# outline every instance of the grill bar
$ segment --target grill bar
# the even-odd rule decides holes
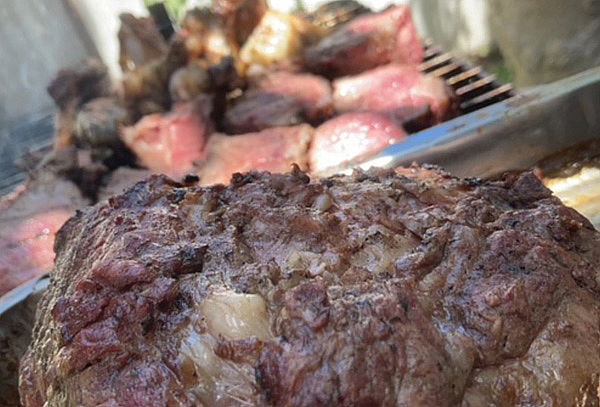
[[[512,85],[499,83],[495,76],[485,72],[482,67],[473,65],[457,59],[429,41],[425,41],[425,60],[420,66],[420,71],[444,79],[448,86],[452,88],[457,96],[461,114],[468,113],[507,99],[515,95]]]

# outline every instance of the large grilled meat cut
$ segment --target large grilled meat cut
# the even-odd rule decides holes
[[[185,186],[156,175],[106,202],[84,210],[70,220],[58,235],[56,268],[51,285],[41,303],[33,342],[21,366],[21,393],[24,406],[489,406],[597,406],[600,365],[600,236],[585,218],[560,203],[531,173],[512,174],[493,182],[458,179],[436,169],[416,167],[397,171],[375,171],[312,181],[298,169],[284,176],[257,172],[234,175],[230,186]]]

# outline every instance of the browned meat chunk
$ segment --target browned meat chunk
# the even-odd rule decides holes
[[[219,63],[222,58],[237,55],[239,45],[235,43],[235,39],[228,33],[224,16],[216,13],[206,8],[198,8],[188,11],[183,20],[182,25],[182,29],[179,34],[183,39],[190,57],[192,58],[203,57],[211,64]]]
[[[336,76],[356,74],[390,62],[413,64],[419,64],[423,59],[424,53],[422,45],[413,23],[409,6],[396,6],[380,13],[361,16],[347,23],[315,45],[307,49],[304,55],[306,67],[311,71],[329,76]]]
[[[59,406],[298,406],[555,406],[598,405],[598,374],[600,367],[600,234],[578,213],[562,205],[532,174],[512,174],[493,182],[457,179],[436,169],[415,168],[393,171],[374,171],[313,182],[297,168],[291,175],[252,173],[234,176],[231,186],[189,187],[156,176],[113,199],[79,213],[58,233],[56,271],[39,309],[33,342],[21,365],[20,389],[24,407]]]
[[[368,13],[371,11],[360,3],[353,0],[333,0],[322,5],[305,15],[310,22],[324,28],[329,31],[344,23],[345,23],[362,14]]]
[[[121,26],[118,33],[120,49],[119,62],[122,69],[125,72],[134,70],[153,61],[162,59],[167,52],[168,48],[166,43],[151,17],[136,17],[129,13],[124,13],[120,15]]]
[[[170,109],[172,103],[169,91],[169,82],[172,75],[179,69],[186,65],[188,61],[188,52],[185,44],[182,39],[178,38],[170,43],[168,51],[162,58],[156,59],[146,64],[136,67],[136,69],[125,73],[122,82],[122,90],[124,103],[128,110],[129,115],[132,122],[139,120],[142,116],[166,111]]]
[[[293,59],[300,56],[305,46],[312,44],[322,38],[322,30],[301,17],[270,10],[262,18],[259,24],[240,50],[240,57],[243,62],[248,65],[268,66],[283,61]]]
[[[256,27],[260,22],[262,18],[269,8],[266,0],[212,0],[212,9],[218,14],[224,17],[228,33],[235,39],[236,43],[240,46],[245,42]]]
[[[227,133],[236,134],[259,131],[271,127],[295,125],[307,121],[313,124],[317,124],[332,114],[333,106],[331,87],[328,81],[315,75],[284,72],[276,72],[267,75],[257,81],[253,87],[240,97],[226,113],[224,121],[224,126]]]
[[[65,221],[73,215],[75,211],[88,203],[74,184],[66,180],[61,179],[48,172],[38,174],[38,175],[21,186],[17,190],[0,201],[0,295],[33,278],[38,277],[52,269],[54,257],[53,247],[55,234]]]
[[[301,101],[297,99],[258,90],[250,90],[243,95],[239,101],[234,102],[233,106],[227,109],[223,122],[223,126],[226,133],[231,134],[240,134],[259,131],[265,129],[275,127],[296,125],[303,122]]]
[[[128,125],[127,112],[120,104],[116,98],[103,97],[94,99],[82,106],[77,114],[75,124],[74,135],[77,146],[90,151],[93,159],[99,162],[103,162],[111,168],[130,163],[132,160],[131,154],[124,145],[120,137],[120,132],[123,126]]]
[[[296,99],[300,101],[302,106],[302,114],[305,119],[310,122],[315,122],[321,120],[330,116],[333,106],[333,102],[330,83],[322,77],[304,73],[274,72],[258,80],[258,88],[264,92],[276,94]]]
[[[123,141],[136,155],[141,164],[154,172],[166,174],[173,177],[180,177],[194,170],[194,162],[204,158],[204,147],[208,136],[212,130],[212,124],[210,118],[212,107],[212,97],[204,95],[191,102],[176,106],[174,110],[167,114],[157,114],[146,116],[135,125],[124,130],[123,135]]]
[[[69,68],[61,70],[49,85],[47,91],[54,101],[58,109],[56,124],[55,149],[64,149],[73,145],[74,141],[74,132],[76,124],[76,117],[80,106],[96,98],[110,95],[110,81],[106,67],[98,60],[91,59]]]
[[[204,185],[219,183],[228,183],[232,175],[237,172],[244,172],[252,170],[267,171],[278,173],[288,172],[295,163],[303,169],[307,168],[307,152],[313,130],[308,124],[290,127],[280,127],[267,129],[257,133],[253,133],[236,136],[229,136],[217,134],[211,136],[206,147],[207,158],[200,166],[200,182]]]
[[[178,70],[172,75],[169,81],[169,90],[172,102],[188,102],[194,99],[200,95],[211,90],[211,78],[207,67],[201,60],[194,60]]]
[[[346,113],[326,122],[316,129],[309,153],[309,165],[312,172],[317,172],[340,165],[346,162],[384,149],[394,143],[404,140],[407,136],[406,132],[390,117],[385,115],[366,112],[368,113]]]
[[[373,111],[383,113],[393,114],[396,119],[402,122],[413,121],[419,119],[425,124],[432,125],[450,117],[454,112],[453,97],[451,91],[442,80],[432,76],[424,75],[412,66],[392,64],[377,68],[356,76],[342,78],[334,81],[334,102],[335,108],[338,112],[361,111]]]

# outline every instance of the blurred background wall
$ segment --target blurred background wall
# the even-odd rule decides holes
[[[507,65],[512,72],[517,85],[525,86],[551,82],[600,65],[600,0],[489,0],[489,24],[492,35]]]

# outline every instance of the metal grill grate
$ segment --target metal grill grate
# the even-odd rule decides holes
[[[22,182],[27,177],[27,172],[18,163],[23,156],[29,153],[39,153],[40,157],[45,152],[49,152],[52,145],[54,130],[54,107],[49,110],[31,114],[16,121],[12,124],[0,129],[0,197],[7,194],[13,190],[15,186]]]
[[[473,65],[457,59],[437,46],[426,41],[425,60],[420,66],[421,71],[443,79],[454,90],[459,102],[459,109],[462,114],[468,113],[515,96],[513,85],[499,83],[495,76],[485,72],[482,67]]]

